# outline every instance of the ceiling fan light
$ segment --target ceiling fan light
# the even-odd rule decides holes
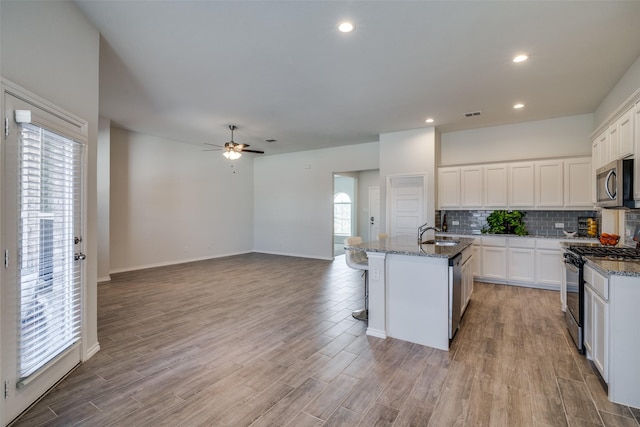
[[[240,158],[241,157],[241,153],[233,150],[228,150],[223,152],[223,156],[228,159],[231,160],[235,160]]]

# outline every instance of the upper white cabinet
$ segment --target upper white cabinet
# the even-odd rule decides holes
[[[525,162],[502,163],[481,165],[471,165],[456,167],[441,167],[438,171],[438,209],[559,209],[592,208],[593,188],[591,162],[590,157],[567,158]]]
[[[535,205],[535,183],[534,179],[535,173],[534,162],[522,162],[509,165],[509,182],[510,186],[509,195],[509,206],[516,208],[533,208]]]
[[[460,206],[464,208],[483,208],[483,191],[484,187],[483,176],[484,166],[469,166],[460,168],[461,185],[460,196]]]
[[[591,206],[595,196],[594,185],[585,185],[585,183],[592,183],[593,179],[591,162],[589,158],[578,158],[576,159],[568,159],[564,160],[564,206],[578,208]]]
[[[618,128],[616,122],[615,124],[610,125],[608,131],[608,156],[607,154],[608,161],[612,161],[619,158],[619,137]]]
[[[500,208],[508,205],[508,164],[493,164],[485,166],[485,178],[484,201],[484,208]]]
[[[556,160],[554,161],[542,161],[534,163],[536,167],[535,175],[536,183],[535,187],[536,207],[547,207],[562,208],[564,205],[564,164],[563,160]]]
[[[608,141],[608,130],[604,130],[598,137],[594,139],[593,145],[592,158],[593,168],[597,169],[603,166],[609,162]]]
[[[632,107],[618,119],[615,124],[617,128],[618,140],[618,158],[622,158],[634,155],[634,110]]]
[[[449,208],[460,208],[460,167],[452,167],[450,168],[439,168],[438,175],[438,204],[440,209]]]

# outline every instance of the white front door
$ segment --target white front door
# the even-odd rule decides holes
[[[83,245],[84,212],[82,200],[82,190],[85,182],[83,168],[85,155],[86,123],[57,114],[48,104],[38,108],[41,103],[23,96],[17,97],[13,89],[3,89],[4,117],[8,119],[8,132],[5,132],[2,162],[2,248],[6,264],[2,271],[1,307],[2,379],[3,383],[2,416],[1,424],[5,425],[26,409],[80,362],[82,326],[84,265]]]
[[[380,230],[380,187],[369,187],[369,241],[376,240]]]
[[[424,176],[421,175],[389,177],[390,209],[390,222],[389,233],[390,237],[409,236],[417,238],[418,227],[424,223],[425,201],[424,189],[425,187]]]

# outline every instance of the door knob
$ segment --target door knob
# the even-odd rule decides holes
[[[74,256],[74,260],[78,261],[79,260],[84,260],[86,259],[86,255],[82,253],[75,253]]]

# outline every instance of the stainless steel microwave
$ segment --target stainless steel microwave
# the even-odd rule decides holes
[[[634,208],[635,204],[633,196],[633,159],[626,159],[612,162],[596,170],[596,205],[600,207],[617,209]]]

